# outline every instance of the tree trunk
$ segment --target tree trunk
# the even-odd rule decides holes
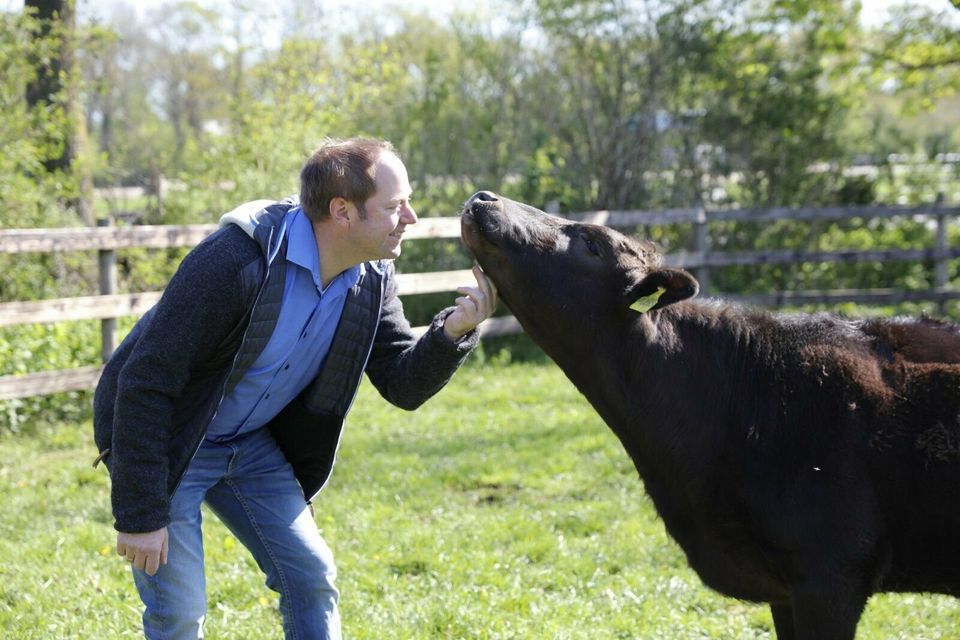
[[[48,105],[54,103],[63,88],[62,81],[63,55],[52,58],[47,64],[40,60],[36,62],[36,79],[27,85],[26,92],[27,103],[32,108],[39,105]],[[32,9],[42,28],[37,36],[43,40],[50,38],[58,21],[60,21],[64,11],[65,0],[25,0],[25,9]],[[47,171],[64,170],[70,166],[70,154],[69,145],[65,144],[59,157],[45,159],[44,164]],[[63,50],[61,44],[61,55]]]
[[[59,156],[45,159],[44,166],[49,171],[72,171],[77,182],[77,195],[72,204],[86,225],[91,226],[95,223],[92,210],[92,174],[88,156],[85,152],[87,144],[87,130],[79,93],[79,77],[75,62],[76,40],[76,0],[25,0],[25,8],[34,10],[41,21],[40,38],[52,37],[59,23],[59,55],[48,64],[38,62],[37,79],[28,85],[26,92],[28,105],[32,106],[61,102],[64,113],[64,143]]]

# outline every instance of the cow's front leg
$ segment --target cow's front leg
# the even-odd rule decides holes
[[[794,616],[793,607],[788,603],[771,603],[770,607],[773,619],[777,640],[796,640]]]
[[[842,588],[835,582],[825,581],[817,584],[794,588],[792,599],[794,630],[793,640],[854,640],[858,622],[866,603],[868,595],[852,588]],[[777,630],[779,635],[779,624]]]

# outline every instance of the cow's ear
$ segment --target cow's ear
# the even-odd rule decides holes
[[[698,293],[699,284],[688,272],[677,269],[662,269],[649,273],[629,291],[630,308],[640,313],[662,308],[668,305],[694,296]]]

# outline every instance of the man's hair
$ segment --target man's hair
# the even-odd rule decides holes
[[[332,198],[341,197],[357,206],[362,219],[366,217],[364,203],[376,192],[376,186],[372,173],[372,167],[384,151],[398,155],[391,142],[366,138],[352,138],[344,140],[326,140],[319,149],[315,151],[303,167],[300,174],[300,203],[304,211],[312,221],[321,221],[329,217],[329,206]]]

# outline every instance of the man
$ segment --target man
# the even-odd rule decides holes
[[[249,203],[222,217],[220,229],[188,253],[159,301],[135,326],[106,366],[95,395],[95,441],[110,471],[118,553],[132,563],[135,583],[145,606],[143,622],[147,638],[201,638],[206,609],[200,506],[204,500],[254,556],[270,588],[278,591],[286,638],[340,638],[334,561],[313,520],[309,504],[326,482],[332,468],[344,420],[364,371],[387,401],[412,410],[442,388],[478,341],[476,326],[494,311],[497,291],[477,267],[477,287],[461,287],[454,307],[442,311],[418,341],[404,316],[391,260],[399,255],[404,229],[417,221],[405,167],[389,143],[363,139],[325,143],[302,168],[300,201]]]

